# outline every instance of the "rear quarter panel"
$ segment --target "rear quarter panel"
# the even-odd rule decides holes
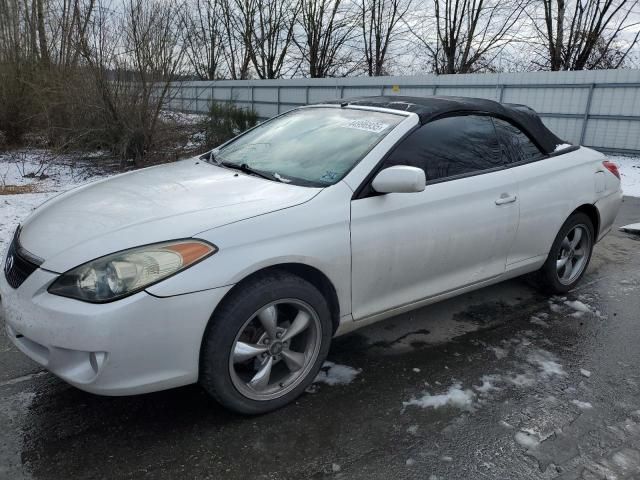
[[[513,168],[514,174],[518,176],[519,184],[520,219],[515,241],[507,260],[507,265],[514,265],[537,258],[546,257],[557,234],[563,223],[575,209],[584,204],[595,204],[602,194],[596,194],[595,175],[602,167],[602,162],[605,158],[601,153],[582,147],[576,150]]]
[[[597,194],[598,198],[595,204],[598,210],[600,218],[600,231],[597,240],[602,239],[611,229],[622,204],[623,196],[620,179],[619,179],[600,164],[601,172],[597,173],[601,184],[596,187],[600,187]]]

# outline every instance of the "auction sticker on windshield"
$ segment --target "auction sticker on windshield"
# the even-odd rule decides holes
[[[346,127],[361,130],[367,131],[375,133],[380,133],[389,127],[389,124],[368,120],[352,120],[346,123]]]

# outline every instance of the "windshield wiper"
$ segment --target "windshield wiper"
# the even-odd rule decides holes
[[[245,163],[244,163],[240,165],[240,169],[245,172],[248,173],[270,180],[281,181],[272,175],[266,173],[259,170],[254,169],[247,164]]]
[[[221,162],[219,160],[216,156],[213,149],[212,151],[206,152],[198,157],[201,160],[210,163],[214,165],[220,165]]]
[[[253,168],[246,163],[238,164],[231,162],[226,161],[222,161],[218,164],[229,168],[239,170],[243,172],[257,176],[269,180],[281,182],[281,180],[272,175]]]

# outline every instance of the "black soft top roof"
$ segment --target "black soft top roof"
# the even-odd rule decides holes
[[[403,96],[377,96],[373,97],[361,97],[344,99],[327,102],[333,104],[344,104],[385,108],[413,112],[418,115],[422,125],[436,118],[457,113],[467,113],[471,112],[486,113],[505,119],[517,126],[532,138],[545,153],[553,153],[557,145],[566,143],[548,129],[534,110],[524,105],[508,104],[485,99],[448,96],[414,97]]]

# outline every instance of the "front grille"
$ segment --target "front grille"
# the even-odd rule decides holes
[[[4,266],[4,273],[8,283],[12,288],[16,289],[38,268],[37,264],[31,262],[19,253],[20,249],[18,246],[18,233],[17,231],[7,253]]]

